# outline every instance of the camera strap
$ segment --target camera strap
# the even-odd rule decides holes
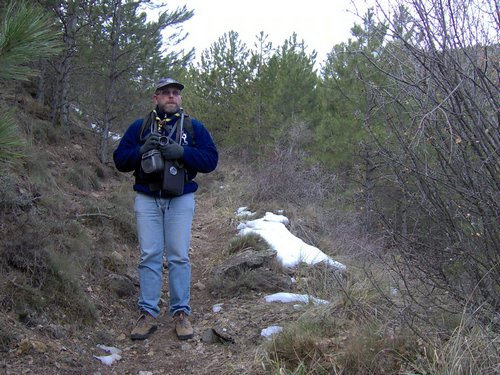
[[[173,125],[168,135],[167,136],[170,140],[172,136],[176,130],[177,126],[177,123]]]
[[[148,114],[144,118],[139,133],[139,137],[138,142],[143,143],[149,134],[146,133],[146,129],[149,129],[151,133],[154,132],[154,125],[157,124],[157,121],[161,121],[157,115],[155,109]],[[179,142],[182,137],[185,128],[187,134],[191,137],[191,146],[195,146],[195,134],[192,123],[191,119],[188,114],[184,114],[183,110],[181,107],[179,116],[181,117],[181,124]]]

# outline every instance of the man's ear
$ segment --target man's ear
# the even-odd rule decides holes
[[[152,97],[152,101],[155,106],[158,104],[157,101],[157,97],[155,93]]]

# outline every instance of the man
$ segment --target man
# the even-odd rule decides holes
[[[116,168],[122,172],[134,171],[135,181],[133,189],[137,192],[134,205],[141,256],[138,268],[140,285],[140,293],[138,301],[140,315],[131,333],[131,340],[142,340],[148,338],[157,328],[156,318],[160,315],[159,305],[162,287],[162,271],[164,250],[167,259],[170,297],[169,313],[174,319],[177,337],[183,340],[193,338],[193,329],[188,318],[192,311],[190,305],[190,279],[191,269],[188,251],[190,246],[191,230],[195,204],[194,194],[198,187],[197,183],[193,180],[198,172],[207,173],[215,169],[218,162],[218,152],[210,134],[200,121],[183,114],[181,106],[183,85],[172,78],[163,78],[158,82],[153,98],[155,108],[146,119],[139,119],[132,123],[125,133],[113,155]],[[147,173],[141,167],[142,155],[158,149],[165,163],[174,161],[178,168],[186,168],[186,177],[181,195],[174,195],[166,191],[163,181],[164,171]]]

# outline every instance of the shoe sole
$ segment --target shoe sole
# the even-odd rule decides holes
[[[130,340],[144,340],[146,339],[157,330],[157,326],[153,326],[148,332],[148,333],[144,335],[136,334],[131,334],[130,338],[132,339]]]
[[[190,339],[194,337],[194,334],[184,335],[180,335],[176,334],[178,339],[181,340],[186,340]]]

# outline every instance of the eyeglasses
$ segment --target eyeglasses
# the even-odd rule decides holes
[[[165,89],[163,90],[158,90],[155,95],[178,96],[181,94],[180,90],[174,89]]]

